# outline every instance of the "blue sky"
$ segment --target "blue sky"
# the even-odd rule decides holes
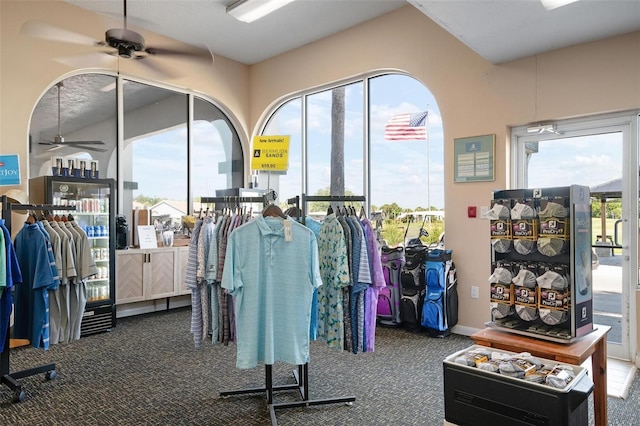
[[[537,187],[542,188],[564,186],[575,184],[589,186],[589,187],[617,179],[622,178],[622,135],[618,133],[607,133],[589,136],[556,139],[539,143],[539,152],[532,155],[529,165],[528,187],[532,188]]]

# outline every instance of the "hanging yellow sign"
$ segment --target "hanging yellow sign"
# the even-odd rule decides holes
[[[286,135],[278,136],[255,136],[253,140],[253,145],[251,166],[252,170],[283,172],[287,171],[288,167],[288,156],[290,136]]]

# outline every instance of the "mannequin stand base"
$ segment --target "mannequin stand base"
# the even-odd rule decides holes
[[[351,396],[325,399],[309,400],[308,369],[308,363],[302,365],[298,365],[298,370],[293,372],[296,383],[294,384],[273,386],[272,381],[272,365],[265,365],[265,387],[244,389],[220,392],[220,396],[226,396],[266,392],[272,426],[277,426],[276,410],[281,409],[319,405],[341,403],[345,403],[349,404],[355,401],[355,397]],[[295,390],[297,389],[300,393],[302,400],[300,401],[277,403],[273,403],[273,392],[284,390]]]

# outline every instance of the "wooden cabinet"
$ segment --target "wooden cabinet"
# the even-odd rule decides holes
[[[177,274],[175,291],[177,295],[182,295],[191,294],[191,290],[186,287],[185,282],[186,273],[188,257],[189,253],[189,246],[185,246],[181,247],[176,247],[176,270]]]
[[[169,297],[177,295],[178,271],[176,262],[180,248],[159,248],[157,249],[133,249],[116,251],[116,278],[115,282],[116,292],[116,305]]]

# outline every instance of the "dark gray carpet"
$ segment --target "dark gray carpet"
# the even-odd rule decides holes
[[[27,395],[23,403],[12,403],[13,393],[4,385],[0,385],[0,425],[270,425],[270,418],[264,394],[218,397],[221,391],[264,386],[264,367],[241,371],[235,368],[235,346],[205,344],[201,350],[195,350],[189,331],[190,309],[181,309],[172,311],[120,319],[114,331],[84,338],[71,344],[55,345],[48,351],[31,348],[19,348],[11,352],[12,371],[56,362],[58,377],[48,382],[40,375],[22,379]],[[309,370],[311,399],[356,396],[353,405],[335,404],[278,410],[277,415],[279,425],[442,425],[444,417],[442,359],[473,344],[468,337],[453,335],[443,339],[437,339],[396,329],[378,328],[376,352],[355,355],[327,348],[320,342],[312,342]],[[635,424],[635,412],[640,404],[640,390],[636,379],[626,400],[609,398],[609,425],[626,425]],[[274,385],[293,382],[290,365],[274,365]],[[297,400],[296,392],[275,392],[275,403]]]

